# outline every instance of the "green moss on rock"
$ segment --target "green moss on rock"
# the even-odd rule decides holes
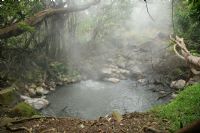
[[[11,110],[12,114],[23,117],[30,117],[35,115],[39,115],[39,112],[37,111],[29,105],[28,104],[24,102],[21,102],[19,103]]]
[[[18,101],[19,97],[16,92],[15,88],[5,88],[7,89],[2,89],[4,90],[0,91],[0,104],[7,105],[13,105]]]

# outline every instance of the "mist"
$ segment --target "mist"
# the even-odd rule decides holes
[[[126,60],[124,59],[116,59],[119,54],[120,55],[129,56],[134,60],[138,60],[137,59],[138,54],[133,52],[130,48],[136,46],[142,47],[148,50],[154,51],[164,52],[159,50],[167,46],[162,45],[156,45],[149,43],[144,43],[150,41],[160,35],[165,37],[169,35],[172,31],[171,20],[171,2],[167,0],[157,1],[155,0],[147,1],[147,4],[149,13],[148,15],[146,4],[143,0],[135,0],[129,1],[131,5],[126,5],[117,11],[129,10],[124,14],[128,16],[122,16],[118,17],[117,14],[112,15],[108,14],[112,17],[110,21],[102,20],[101,19],[106,10],[113,10],[111,13],[118,9],[114,6],[109,6],[113,2],[108,0],[109,1],[101,1],[101,3],[87,10],[77,13],[73,14],[73,16],[76,21],[75,26],[77,27],[73,33],[73,38],[71,33],[66,33],[65,41],[67,46],[67,60],[69,65],[73,68],[93,79],[98,79],[102,77],[100,70],[110,63],[107,62],[118,62],[118,65],[123,64],[121,60]],[[100,34],[98,34],[94,40],[92,40],[94,34],[94,30],[99,30]],[[147,57],[139,56],[139,60],[143,60]],[[149,56],[148,51],[144,56]],[[77,3],[80,1],[75,1],[73,2]],[[139,62],[135,61],[135,65]],[[82,26],[86,29],[81,29]],[[111,22],[112,24],[106,24]],[[104,26],[108,25],[108,27]],[[161,56],[160,54],[157,56]]]

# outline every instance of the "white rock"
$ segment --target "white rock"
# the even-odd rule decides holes
[[[181,79],[182,80],[173,81],[171,82],[170,87],[176,89],[181,89],[185,87],[186,83],[186,81]]]
[[[174,93],[171,95],[172,99],[175,99],[177,96],[178,95]]]
[[[127,75],[131,74],[129,73],[131,72],[125,69],[119,69],[120,71],[120,73]]]
[[[40,95],[45,95],[49,93],[50,92],[42,87],[37,87],[36,89],[36,93]]]
[[[116,83],[120,82],[120,80],[116,78],[106,78],[105,81],[110,81],[108,82]]]
[[[51,91],[55,91],[55,88],[51,87],[48,89]]]
[[[31,88],[29,89],[28,90],[28,91],[31,96],[35,96],[36,94],[36,93],[35,89]]]
[[[104,74],[108,74],[108,75],[112,74],[112,69],[110,68],[103,68],[101,72]]]
[[[32,98],[25,96],[21,95],[21,97],[24,101],[25,100],[26,103],[30,105],[34,108],[38,110],[40,110],[48,106],[49,105],[49,101],[45,99],[44,98],[46,97],[38,98]]]
[[[40,85],[43,87],[47,87],[47,86],[44,82]]]
[[[80,128],[84,128],[85,127],[82,123],[80,126]]]
[[[55,87],[56,87],[56,83],[53,81],[52,80],[49,84],[50,86]]]
[[[34,88],[34,90],[37,86],[35,84],[31,84],[30,88]]]
[[[49,101],[44,98],[46,97],[36,98],[32,98],[25,96],[21,95],[21,97],[20,95],[21,99],[23,99],[26,103],[30,105],[34,108],[38,110],[40,110],[48,106],[49,105]]]
[[[32,99],[29,97],[24,95],[20,95],[20,98],[23,100]]]
[[[138,82],[141,83],[145,83],[146,81],[146,79],[139,79]]]
[[[159,91],[160,94],[166,94],[166,92],[164,91]]]

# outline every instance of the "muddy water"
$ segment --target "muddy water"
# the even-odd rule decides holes
[[[90,80],[82,81],[78,83],[71,85],[66,86],[59,89],[54,93],[48,96],[48,99],[52,104],[42,112],[47,115],[64,116],[71,116],[86,119],[94,119],[100,116],[104,116],[112,111],[116,110],[122,113],[138,111],[145,111],[154,105],[164,102],[157,100],[158,95],[149,90],[147,86],[136,86],[136,83],[130,80],[125,80],[120,82],[116,84],[106,82],[102,82]]]

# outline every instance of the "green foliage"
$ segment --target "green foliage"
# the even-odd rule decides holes
[[[159,106],[152,110],[159,116],[159,117],[170,120],[172,130],[175,131],[180,128],[180,123],[182,122],[184,125],[185,126],[194,121],[200,119],[200,84],[195,84],[195,85],[187,87],[179,94],[177,98],[170,103],[168,104]]]
[[[24,22],[20,22],[18,25],[19,28],[26,31],[33,32],[35,31],[35,28],[30,26]]]
[[[35,115],[39,115],[39,112],[37,111],[29,105],[27,103],[23,102],[19,103],[11,110],[12,113],[18,116],[26,117],[30,117]]]
[[[80,23],[77,28],[77,31],[78,35],[82,37],[81,40],[88,40],[87,38],[91,39],[93,41],[99,41],[100,44],[110,33],[114,27],[116,27],[120,28],[120,24],[126,19],[129,17],[130,17],[133,5],[131,1],[132,0],[110,0],[106,2],[104,2],[102,1],[98,8],[94,11],[90,11],[88,12],[92,12],[82,18],[84,19],[81,19]]]
[[[15,23],[24,19],[31,16],[32,15],[37,12],[44,8],[40,0],[3,0],[5,1],[0,1],[0,27],[5,27],[7,25],[11,25],[9,24]]]
[[[55,73],[66,74],[68,71],[66,67],[67,66],[62,63],[58,62],[52,62],[50,65],[51,70],[55,72]]]
[[[176,4],[175,19],[175,32],[180,36],[184,37],[187,41],[188,45],[189,43],[189,48],[194,50],[197,49],[199,50],[200,48],[200,1],[194,0],[182,0],[184,1],[180,1]]]

